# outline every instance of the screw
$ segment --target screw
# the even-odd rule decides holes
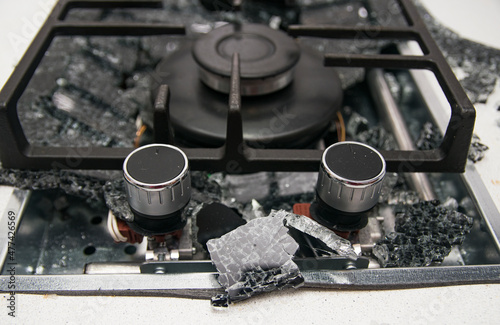
[[[162,267],[158,267],[156,268],[154,273],[157,274],[165,274],[166,272],[166,270]]]
[[[357,268],[354,262],[347,262],[344,268],[346,270],[350,270],[357,269]]]

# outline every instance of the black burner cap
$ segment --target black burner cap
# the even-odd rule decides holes
[[[255,79],[265,78],[277,75],[285,72],[291,69],[298,61],[300,57],[300,50],[298,46],[292,38],[282,32],[274,30],[264,25],[250,24],[239,25],[235,24],[229,24],[222,27],[215,29],[197,41],[193,48],[193,57],[202,68],[212,73],[227,77],[229,77],[231,72],[231,60],[233,53],[238,52],[240,55],[240,69],[242,78]]]
[[[172,147],[165,145],[154,145],[152,146],[146,146],[141,148],[128,158],[126,165],[126,169],[129,175],[135,180],[141,183],[150,184],[159,184],[169,182],[179,176],[184,170],[186,163],[184,155],[178,150]]]

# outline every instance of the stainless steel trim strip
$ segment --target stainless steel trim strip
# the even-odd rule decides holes
[[[4,186],[0,186],[0,196],[6,204],[1,211],[0,220],[0,271],[6,262],[9,248],[8,241],[9,243],[9,235],[8,214],[10,210],[16,214],[15,221],[15,228],[14,235],[18,228],[22,218],[24,209],[30,197],[31,191]],[[14,250],[15,246],[13,246]]]

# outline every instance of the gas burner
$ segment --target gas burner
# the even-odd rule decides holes
[[[193,56],[200,69],[200,78],[206,85],[215,90],[228,94],[230,89],[231,60],[233,53],[238,52],[240,57],[241,96],[253,96],[267,94],[283,89],[292,82],[294,69],[300,57],[300,49],[294,40],[282,32],[277,31],[263,25],[251,24],[242,25],[236,24],[229,24],[223,27],[218,28],[196,41],[193,47]]]
[[[161,83],[168,84],[172,92],[170,106],[171,121],[176,132],[185,144],[211,146],[221,146],[225,142],[227,118],[227,95],[212,89],[204,84],[220,83],[212,88],[219,90],[229,87],[229,77],[231,66],[230,57],[234,51],[241,52],[241,79],[242,89],[247,88],[247,94],[262,91],[269,94],[257,96],[246,96],[242,98],[243,137],[252,147],[279,148],[307,147],[323,134],[342,102],[342,92],[340,79],[334,70],[324,68],[322,58],[310,49],[297,45],[292,39],[282,33],[263,26],[255,25],[227,25],[212,32],[193,44],[189,43],[183,48],[165,59],[157,67],[157,75],[166,76]],[[203,66],[201,75],[204,83],[199,80],[199,64]],[[291,80],[292,69],[299,77]],[[277,91],[277,87],[281,87],[287,83],[284,88]],[[282,43],[279,48],[275,47],[277,43]],[[258,82],[263,86],[255,86]]]

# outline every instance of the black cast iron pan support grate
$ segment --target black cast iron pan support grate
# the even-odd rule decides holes
[[[61,0],[57,5],[39,32],[10,78],[0,93],[0,156],[4,168],[28,169],[121,169],[124,158],[134,149],[98,147],[83,148],[71,147],[37,147],[28,143],[17,115],[17,103],[53,38],[59,35],[140,36],[151,35],[184,34],[184,27],[162,24],[84,22],[67,22],[63,19],[71,8],[161,8],[163,2],[158,0],[140,1],[112,0],[104,1],[89,0],[85,1]],[[408,23],[408,27],[363,27],[362,31],[358,27],[318,26],[292,26],[288,32],[293,36],[308,36],[330,38],[356,38],[363,32],[367,39],[404,39],[417,41],[424,52],[424,56],[325,54],[325,66],[410,69],[428,69],[434,72],[452,108],[452,115],[442,143],[438,149],[426,151],[383,151],[388,171],[413,172],[460,172],[464,171],[475,119],[475,110],[422,21],[411,0],[398,0],[399,5]],[[220,148],[185,148],[192,170],[225,171],[232,173],[266,171],[317,171],[322,151],[307,149],[250,149],[243,141],[239,91],[238,56],[234,56],[226,144]],[[155,104],[155,127],[164,129],[155,131],[156,141],[171,143],[173,139],[168,114],[168,86],[162,86]]]
[[[306,36],[339,39],[381,39],[410,40],[418,42],[423,54],[422,56],[392,55],[366,55],[326,54],[324,60],[324,66],[400,69],[424,69],[432,71],[435,75],[441,87],[451,106],[451,117],[441,145],[438,149],[423,151],[381,151],[387,162],[387,170],[392,171],[415,172],[463,172],[467,161],[467,156],[475,121],[475,109],[465,93],[429,32],[411,0],[397,0],[408,26],[395,28],[376,26],[364,26],[360,28],[350,28],[335,26],[291,26],[288,33],[293,36]]]

